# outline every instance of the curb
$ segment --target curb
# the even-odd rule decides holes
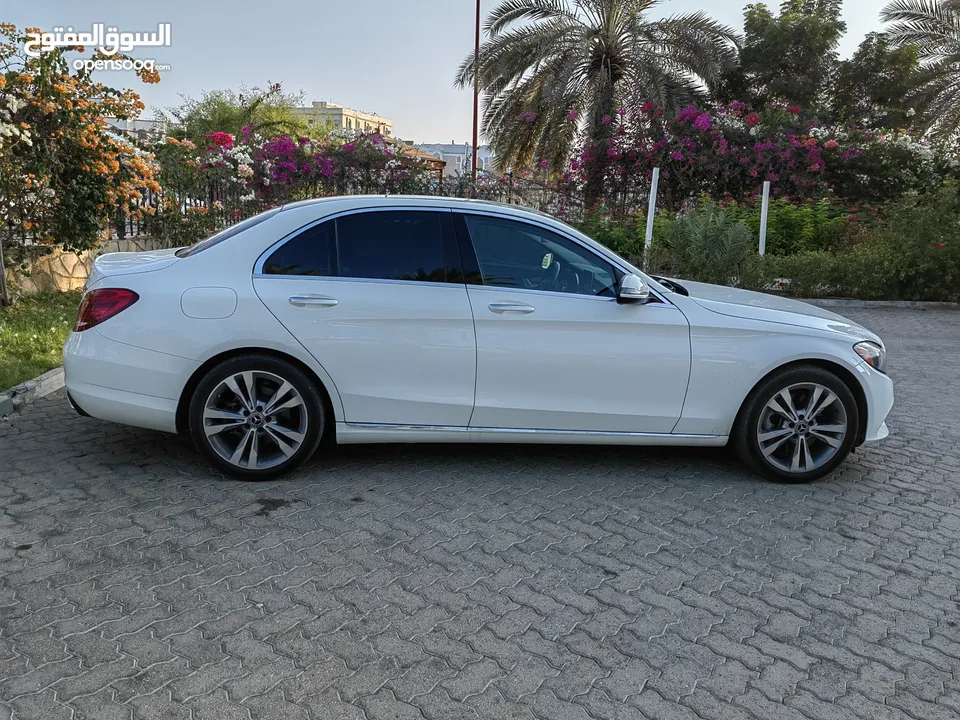
[[[868,301],[864,300],[832,298],[812,299],[803,298],[802,301],[813,305],[828,308],[890,309],[915,309],[924,311],[929,310],[950,310],[955,311],[960,310],[960,303],[937,301]]]
[[[53,393],[64,387],[64,373],[62,367],[58,367],[42,375],[0,393],[0,417],[5,417],[19,410],[24,406]]]

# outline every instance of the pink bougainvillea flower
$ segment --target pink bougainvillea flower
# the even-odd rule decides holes
[[[825,148],[830,149],[834,149],[838,147],[839,147],[839,143],[834,139],[829,139],[824,145]]]
[[[343,151],[346,152],[353,152],[355,149],[355,145],[351,143],[347,143],[342,146]]]
[[[706,132],[711,128],[712,119],[709,114],[704,113],[700,115],[694,120],[694,128],[701,132]]]
[[[758,125],[759,121],[759,116],[755,113],[751,113],[746,116],[747,125],[752,127]]]
[[[610,116],[604,116],[601,121],[603,125],[608,125],[611,123],[612,119]]]
[[[571,110],[568,115],[567,118],[569,121],[573,121],[577,120],[578,116],[578,112],[575,110]]]
[[[642,104],[641,110],[644,114],[648,114],[652,112],[656,108],[653,102],[647,101]]]
[[[682,161],[683,157],[683,156],[682,152],[678,151],[673,151],[671,154],[672,159],[676,160],[677,161]]]

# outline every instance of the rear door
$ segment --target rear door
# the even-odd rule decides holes
[[[254,284],[258,296],[285,327],[301,342],[331,376],[343,403],[347,423],[466,427],[472,411],[476,376],[476,347],[473,319],[461,271],[450,210],[372,209],[345,214],[303,230],[266,254],[255,269]]]

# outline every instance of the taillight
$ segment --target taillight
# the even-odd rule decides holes
[[[139,300],[139,295],[132,290],[119,288],[105,288],[91,291],[84,295],[79,308],[73,332],[79,332],[95,326],[116,315]]]

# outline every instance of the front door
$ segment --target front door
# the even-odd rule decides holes
[[[467,232],[475,249],[483,284],[467,286],[475,321],[478,349],[476,400],[470,427],[582,431],[670,433],[680,417],[690,370],[689,325],[680,310],[665,302],[619,305],[616,300],[617,272],[610,263],[585,246],[539,225],[488,215],[464,213],[458,217],[458,230]]]
[[[466,427],[473,408],[476,362],[476,347],[472,314],[460,270],[450,211],[367,210],[317,224],[301,232],[274,251],[253,279],[256,292],[269,309],[325,369],[337,387],[348,423]]]

